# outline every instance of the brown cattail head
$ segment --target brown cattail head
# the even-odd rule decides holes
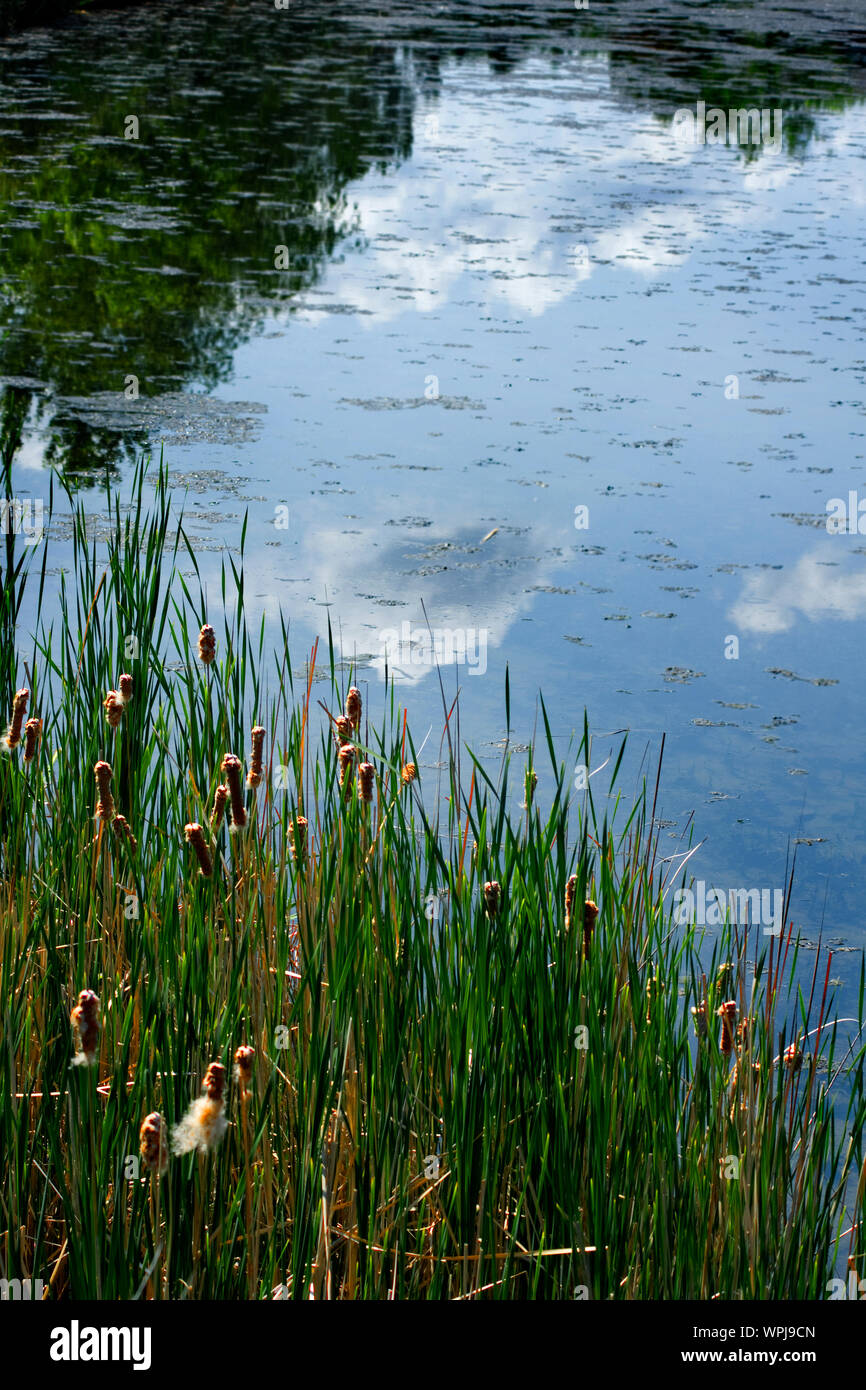
[[[375,766],[369,762],[363,762],[358,769],[358,789],[359,799],[363,802],[368,803],[372,802],[375,778]]]
[[[118,686],[118,692],[124,705],[128,704],[132,697],[133,691],[133,677],[128,672],[120,675]]]
[[[568,879],[565,890],[565,927],[566,931],[570,930],[573,918],[573,911],[578,879],[576,874],[572,874]]]
[[[335,732],[338,744],[341,745],[351,742],[353,729],[352,721],[346,715],[338,716],[334,721]]]
[[[98,797],[96,815],[102,822],[109,822],[114,818],[115,808],[110,785],[112,777],[112,768],[106,761],[100,761],[95,764],[94,768]]]
[[[344,793],[345,800],[350,800],[352,791],[352,773],[356,752],[355,746],[351,744],[342,744],[339,750],[339,757],[340,773],[339,784]]]
[[[4,740],[6,748],[11,751],[17,746],[20,741],[23,724],[30,692],[28,688],[22,688],[15,693],[12,718]]]
[[[241,761],[236,755],[229,753],[224,756],[221,765],[221,769],[225,777],[231,799],[232,821],[234,826],[240,828],[246,825],[246,815],[241,778]]]
[[[498,915],[501,901],[501,885],[496,881],[489,881],[484,884],[483,892],[486,910],[488,915],[491,919],[495,919]]]
[[[723,1054],[727,1056],[733,1051],[737,1008],[736,1001],[727,1001],[716,1011],[722,1022],[722,1032],[720,1042],[720,1048]]]
[[[360,690],[353,686],[348,690],[345,702],[344,710],[346,718],[350,720],[352,727],[356,732],[359,729],[362,711],[362,700]]]
[[[593,933],[598,916],[599,910],[594,901],[588,900],[584,902],[583,915],[583,948],[584,960],[588,957],[590,951]]]
[[[224,1065],[212,1061],[207,1070],[203,1083],[203,1090],[211,1101],[218,1102],[223,1099],[226,1080],[226,1071]]]
[[[697,1036],[701,1039],[706,1039],[708,1032],[707,1005],[706,999],[702,999],[699,1004],[691,1009],[692,1018],[693,1018]]]
[[[137,841],[132,832],[128,822],[124,816],[117,814],[112,823],[112,827],[116,836],[119,840],[123,839],[127,841],[133,854],[137,853]]]
[[[234,1068],[235,1078],[244,1093],[251,1083],[255,1053],[255,1049],[250,1046],[245,1045],[238,1047],[234,1055]]]
[[[110,727],[115,729],[120,725],[125,704],[119,692],[111,689],[107,694],[106,698],[103,703],[107,721]]]
[[[744,1052],[749,1050],[751,1043],[751,1026],[752,1020],[749,1018],[744,1018],[739,1023],[736,1029],[736,1045],[739,1052]]]
[[[211,877],[213,870],[212,858],[201,825],[197,823],[190,823],[185,826],[184,832],[185,838],[192,847],[196,855],[200,868],[201,875],[205,877]]]
[[[783,1061],[786,1068],[793,1072],[799,1071],[802,1066],[803,1060],[803,1052],[796,1043],[791,1043],[785,1050],[783,1057]]]
[[[415,764],[410,762],[403,766],[401,772],[401,780],[404,786],[408,786],[414,781],[417,775],[417,769]]]
[[[166,1122],[158,1112],[151,1112],[142,1122],[140,1128],[140,1153],[142,1162],[145,1168],[160,1174],[164,1173],[168,1166],[168,1142]]]
[[[28,720],[25,727],[25,740],[24,759],[25,763],[31,762],[35,756],[38,743],[42,733],[43,721],[35,717]]]
[[[213,834],[217,835],[221,825],[226,805],[230,795],[228,785],[220,784],[216,787],[213,806],[210,818],[210,827]]]
[[[250,767],[247,778],[247,786],[251,788],[258,786],[262,782],[263,770],[263,748],[266,731],[264,727],[256,725],[251,732],[252,749],[251,754]]]
[[[211,625],[205,624],[200,631],[198,639],[198,659],[205,665],[210,665],[215,658],[216,646],[215,632]]]
[[[79,993],[77,1005],[73,1008],[70,1017],[75,1037],[76,1053],[74,1065],[92,1065],[96,1062],[99,1043],[99,1010],[100,1006],[98,997],[92,990],[84,990]]]
[[[297,862],[303,858],[305,849],[308,821],[304,816],[298,816],[288,824],[288,832],[291,842],[293,859]]]

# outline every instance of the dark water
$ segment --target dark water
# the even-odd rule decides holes
[[[425,766],[438,762],[442,719],[438,680],[421,640],[425,611],[442,638],[448,699],[461,686],[462,733],[492,765],[502,755],[504,666],[510,666],[513,738],[530,742],[541,688],[564,756],[587,705],[601,764],[619,728],[632,730],[631,777],[643,752],[667,736],[661,813],[674,855],[686,826],[704,843],[689,868],[720,888],[777,888],[799,838],[793,918],[809,938],[835,942],[840,977],[865,941],[862,895],[865,747],[862,732],[866,536],[827,533],[827,501],[865,493],[863,389],[866,19],[859,4],[560,4],[292,3],[287,10],[218,0],[102,13],[0,44],[0,413],[20,496],[46,497],[49,467],[83,490],[124,474],[139,451],[163,445],[215,596],[221,550],[235,545],[249,509],[247,592],[254,616],[287,612],[298,664],[329,618],[374,705],[387,655],[397,662]],[[687,145],[673,133],[674,112],[705,105],[781,110],[779,143]]]

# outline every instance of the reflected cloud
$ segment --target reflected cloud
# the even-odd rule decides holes
[[[850,621],[866,616],[866,570],[844,574],[833,573],[815,554],[803,556],[792,570],[785,572],[766,572],[746,577],[740,597],[729,611],[733,623],[743,631],[759,634],[769,634],[789,631],[800,617],[812,621]]]

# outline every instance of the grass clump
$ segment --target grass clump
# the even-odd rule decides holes
[[[845,1260],[863,1276],[863,969],[857,1023],[834,1019],[826,971],[801,988],[799,943],[727,924],[711,944],[670,922],[668,881],[646,787],[625,803],[617,791],[622,748],[607,786],[575,796],[542,707],[543,735],[515,776],[507,753],[496,776],[453,742],[446,717],[440,770],[423,768],[393,687],[344,689],[334,652],[293,674],[284,626],[275,652],[246,623],[242,558],[224,566],[219,604],[179,571],[181,557],[199,570],[160,473],[139,467],[128,507],[109,497],[108,538],[93,540],[82,505],[74,504],[70,567],[48,609],[46,549],[30,577],[8,536],[3,577],[1,691],[20,738],[0,759],[0,988],[4,1077],[0,1095],[0,1274],[43,1279],[50,1298],[820,1298]],[[19,663],[26,585],[38,584],[29,658]],[[20,744],[23,690],[39,727],[27,759]],[[590,736],[585,724],[577,756],[590,764]]]

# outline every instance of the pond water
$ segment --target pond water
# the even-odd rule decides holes
[[[97,507],[106,473],[120,487],[136,453],[163,448],[214,598],[223,547],[235,547],[248,510],[247,593],[252,616],[287,614],[296,664],[328,624],[374,706],[387,658],[397,670],[426,767],[439,761],[443,697],[423,640],[426,618],[437,633],[447,699],[461,688],[461,736],[495,767],[505,735],[503,677],[510,670],[512,737],[520,747],[534,737],[540,688],[564,756],[587,708],[600,764],[622,728],[631,731],[630,777],[666,736],[660,816],[672,855],[689,827],[702,844],[689,870],[721,888],[779,888],[798,839],[793,919],[813,942],[822,928],[850,994],[852,952],[866,944],[862,892],[865,748],[862,732],[866,534],[827,532],[828,502],[865,498],[863,376],[866,34],[858,4],[538,4],[291,3],[286,10],[214,0],[98,13],[0,44],[0,424],[15,447],[15,495],[47,498],[47,469],[57,469]],[[697,144],[674,114],[698,105],[781,112],[777,139]]]

